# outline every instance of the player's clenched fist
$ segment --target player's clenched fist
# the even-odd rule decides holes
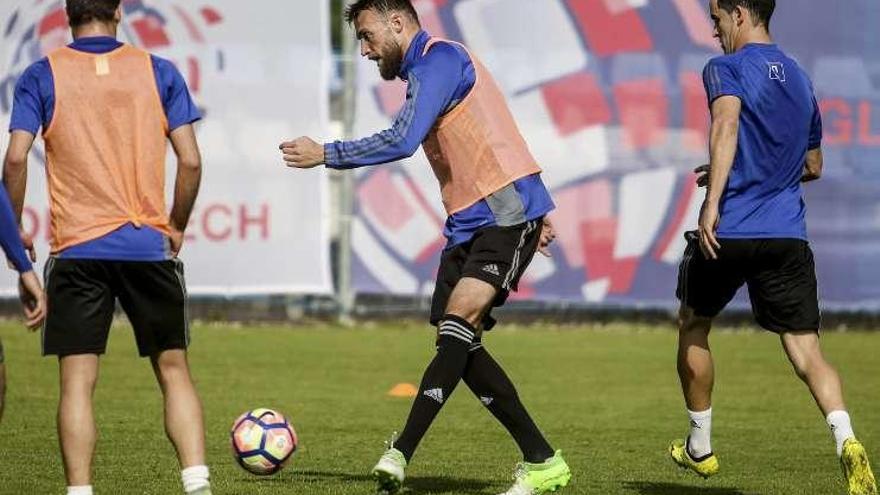
[[[539,241],[538,250],[541,254],[547,257],[552,257],[549,247],[556,239],[556,234],[555,229],[551,221],[548,217],[544,217]]]
[[[282,153],[285,164],[289,167],[301,168],[305,169],[314,167],[323,164],[325,160],[324,146],[308,137],[300,137],[291,141],[283,142],[279,147]]]

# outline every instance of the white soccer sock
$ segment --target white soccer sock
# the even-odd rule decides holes
[[[67,495],[93,495],[92,485],[87,485],[85,486],[67,486]]]
[[[691,426],[687,448],[690,455],[695,458],[704,457],[712,452],[710,439],[711,433],[711,418],[712,410],[710,407],[708,410],[699,412],[688,411]]]
[[[209,479],[209,471],[207,466],[201,465],[186,468],[182,470],[181,475],[183,485],[185,494],[191,493],[210,486]]]
[[[841,456],[844,442],[848,439],[855,437],[851,424],[850,416],[846,411],[838,410],[828,414],[826,421],[831,429],[836,444],[837,456]]]

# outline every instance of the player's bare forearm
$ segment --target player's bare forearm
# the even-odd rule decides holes
[[[200,185],[201,175],[201,168],[200,163],[197,165],[178,162],[178,171],[175,186],[174,202],[172,208],[170,216],[170,221],[173,228],[180,231],[184,231],[187,225],[197,197]]]
[[[34,142],[35,136],[27,132],[15,130],[11,133],[8,147],[5,155],[3,169],[3,181],[8,193],[16,219],[20,224],[25,200],[27,179],[27,165],[28,155]]]
[[[824,158],[821,148],[818,148],[807,151],[805,164],[801,182],[808,182],[818,180],[822,174]]]
[[[715,204],[719,202],[727,183],[736,155],[738,143],[739,117],[741,108],[741,102],[737,97],[726,96],[714,100],[712,107],[712,122],[710,134],[710,153],[709,176],[706,200]]]
[[[171,139],[177,158],[178,165],[175,186],[174,200],[170,217],[171,227],[180,232],[184,231],[187,225],[198,194],[201,178],[201,157],[195,135],[191,125],[187,125],[176,129],[171,134]]]

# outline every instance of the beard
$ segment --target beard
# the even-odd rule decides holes
[[[404,55],[400,46],[391,39],[383,47],[378,64],[380,75],[384,80],[391,81],[398,77],[402,64]]]

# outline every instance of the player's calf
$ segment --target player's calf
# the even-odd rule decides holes
[[[190,374],[185,351],[181,349],[175,349],[162,352],[155,356],[151,360],[165,400],[165,425],[167,435],[177,450],[182,469],[181,476],[185,494],[210,495],[209,471],[205,463],[205,450],[204,429],[201,404]]]

